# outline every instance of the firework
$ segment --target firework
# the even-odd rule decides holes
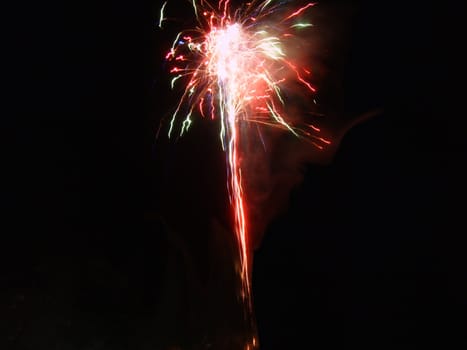
[[[192,0],[192,4],[197,22],[196,28],[179,32],[165,58],[170,62],[171,88],[183,83],[183,92],[171,118],[168,133],[169,137],[181,136],[187,132],[196,117],[217,120],[220,126],[219,136],[222,147],[226,154],[228,181],[227,185],[234,219],[234,227],[239,249],[242,295],[247,305],[251,309],[250,264],[250,249],[247,205],[242,176],[248,176],[242,172],[241,150],[242,138],[246,133],[241,133],[241,128],[247,128],[253,125],[269,126],[281,129],[307,141],[321,149],[330,142],[319,135],[320,128],[286,114],[287,98],[283,92],[295,89],[297,85],[309,94],[307,98],[313,100],[316,90],[311,81],[311,69],[301,64],[300,59],[291,53],[293,46],[296,53],[297,41],[313,24],[302,19],[315,4],[310,2],[299,8],[291,8],[286,1],[250,1],[236,8],[227,0],[221,0],[214,4],[208,1]],[[165,18],[164,11],[167,3],[163,4],[158,26],[162,27]]]

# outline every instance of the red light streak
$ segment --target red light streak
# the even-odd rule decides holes
[[[197,28],[181,32],[175,40],[173,46],[165,58],[174,65],[169,72],[176,73],[171,83],[185,82],[185,89],[170,122],[169,138],[175,128],[185,107],[188,112],[181,120],[180,136],[189,129],[192,122],[191,118],[195,108],[203,118],[208,114],[221,123],[219,136],[226,155],[228,175],[228,187],[234,222],[234,231],[238,242],[242,291],[246,305],[251,309],[251,288],[250,283],[251,249],[249,241],[249,234],[247,206],[247,195],[244,190],[241,157],[241,146],[244,133],[240,133],[240,128],[250,124],[265,125],[289,131],[299,138],[303,138],[320,149],[331,142],[310,132],[318,133],[321,129],[311,124],[298,124],[288,117],[285,111],[286,103],[282,91],[288,87],[289,82],[297,82],[310,93],[315,93],[316,89],[299,72],[311,75],[311,70],[299,63],[289,51],[289,40],[295,39],[299,32],[312,25],[308,23],[296,23],[297,19],[316,3],[310,3],[290,13],[280,2],[268,1],[252,1],[232,11],[229,0],[219,0],[216,7],[205,0],[192,0],[194,11],[199,24]],[[161,12],[161,24],[164,17]]]

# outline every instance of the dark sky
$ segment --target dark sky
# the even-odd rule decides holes
[[[113,349],[160,349],[160,327],[171,332],[186,327],[184,305],[175,303],[174,310],[164,304],[164,293],[179,293],[187,276],[170,273],[170,262],[176,260],[168,226],[160,218],[166,215],[175,227],[192,228],[187,241],[204,246],[207,213],[223,212],[225,204],[216,194],[224,175],[211,137],[217,135],[207,126],[198,126],[185,141],[156,143],[155,136],[161,116],[166,115],[174,100],[167,92],[167,75],[162,61],[175,27],[162,34],[156,27],[161,1],[107,1],[103,2],[20,3],[4,11],[9,18],[2,55],[6,57],[4,86],[7,93],[1,120],[3,135],[2,159],[0,269],[0,349]],[[307,165],[303,183],[292,192],[287,210],[273,220],[254,259],[253,290],[261,349],[421,349],[431,345],[448,349],[464,349],[467,345],[467,277],[463,215],[465,211],[464,164],[466,160],[463,120],[460,45],[461,9],[434,2],[397,3],[366,1],[322,1],[323,27],[332,38],[332,27],[345,28],[345,45],[334,38],[344,55],[335,60],[342,84],[342,111],[352,116],[380,107],[383,112],[349,131],[330,166]],[[162,327],[160,319],[170,315]]]

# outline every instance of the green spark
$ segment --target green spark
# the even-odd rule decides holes
[[[160,13],[159,28],[162,28],[162,22],[165,20],[164,15],[164,10],[167,4],[167,1],[165,1],[161,8]]]
[[[188,131],[190,126],[191,126],[192,122],[192,120],[190,119],[192,112],[192,110],[191,109],[189,113],[183,122],[181,131],[180,136],[183,136],[183,133],[186,131],[184,130]]]
[[[295,136],[299,137],[299,136],[291,126],[285,122],[283,118],[270,106],[272,105],[267,104],[269,110],[274,119],[281,124],[291,131]]]
[[[171,84],[171,89],[174,89],[174,85],[177,80],[183,76],[181,75],[180,75],[176,76],[176,77],[172,79]]]
[[[198,18],[198,14],[196,2],[197,1],[193,0],[192,3],[197,20]]]
[[[291,28],[295,28],[300,29],[304,28],[311,27],[314,25],[310,23],[298,23],[293,25],[292,24]]]

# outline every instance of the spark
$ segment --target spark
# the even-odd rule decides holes
[[[314,25],[310,23],[298,23],[293,25],[292,24],[291,28],[304,28],[311,27]]]
[[[254,0],[233,10],[229,0],[219,0],[216,7],[206,0],[190,0],[198,23],[196,28],[178,33],[166,58],[172,65],[170,72],[175,75],[171,82],[172,90],[176,83],[184,82],[184,91],[170,121],[168,134],[171,138],[181,114],[187,113],[181,122],[179,136],[184,135],[193,123],[192,117],[195,113],[203,117],[207,114],[213,119],[219,119],[221,145],[226,154],[229,198],[232,209],[234,229],[238,244],[243,297],[247,306],[251,309],[250,263],[251,253],[246,195],[243,181],[241,145],[245,133],[239,132],[250,125],[275,127],[289,132],[297,137],[306,139],[320,149],[331,142],[314,134],[320,132],[319,128],[311,124],[300,124],[286,114],[287,99],[282,91],[291,90],[296,82],[311,95],[317,91],[308,80],[302,77],[301,72],[311,75],[311,70],[303,65],[294,57],[290,40],[294,40],[299,34],[295,31],[309,28],[313,24],[297,19],[316,3],[311,3],[291,11],[280,2]],[[162,21],[165,2],[161,14]],[[262,135],[258,133],[263,143]]]
[[[161,8],[160,12],[159,27],[160,28],[162,28],[162,24],[165,19],[164,15],[164,11],[167,4],[167,1],[165,1]]]
[[[284,19],[284,21],[290,19],[299,15],[304,11],[310,7],[314,6],[317,4],[315,3],[308,3],[307,5],[299,9],[293,13],[289,16]]]

